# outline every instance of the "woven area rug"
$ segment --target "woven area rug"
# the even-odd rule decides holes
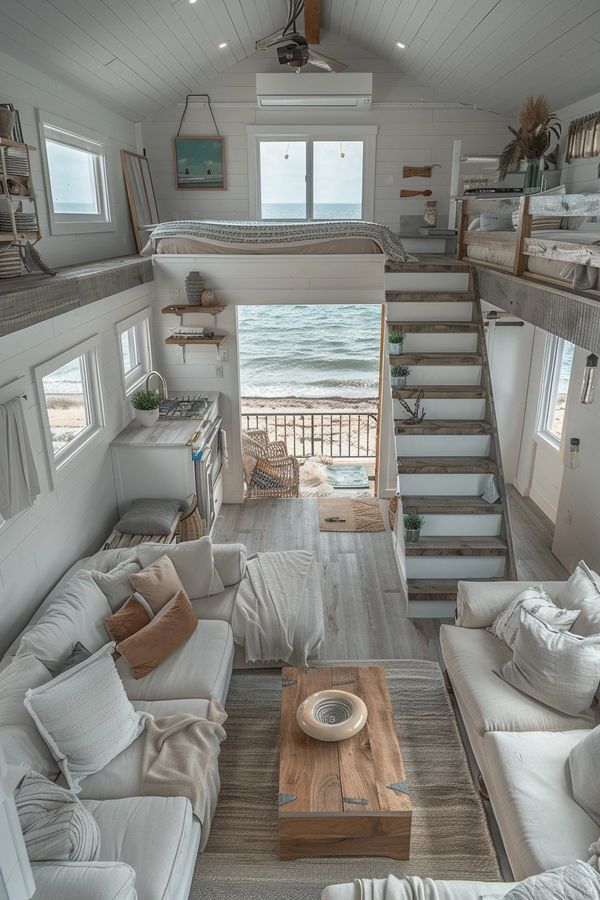
[[[334,497],[335,498],[319,499],[319,525],[320,531],[333,532],[380,532],[386,530],[381,512],[380,503],[377,499],[348,498]]]
[[[501,880],[497,860],[481,801],[472,780],[440,668],[436,663],[417,660],[403,660],[385,664],[395,720],[414,809],[410,861],[402,862],[386,858],[325,858],[283,862],[278,859],[277,817],[280,673],[256,670],[234,673],[228,703],[227,738],[222,746],[220,762],[221,792],[208,844],[198,861],[190,897],[196,900],[317,900],[327,884],[351,881],[356,877],[384,877],[391,872],[399,876],[415,874],[441,879]]]

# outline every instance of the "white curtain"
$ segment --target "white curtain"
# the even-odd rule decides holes
[[[31,506],[40,492],[39,480],[26,427],[21,399],[17,397],[4,404],[0,404],[0,514],[4,520],[8,520]]]

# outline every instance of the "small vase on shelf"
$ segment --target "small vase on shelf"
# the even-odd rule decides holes
[[[523,190],[525,194],[539,192],[541,189],[543,169],[543,158],[526,159],[526,167]]]
[[[188,305],[199,305],[201,301],[201,295],[204,288],[205,280],[199,271],[190,271],[185,280],[185,287]]]

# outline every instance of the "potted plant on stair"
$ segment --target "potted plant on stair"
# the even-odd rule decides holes
[[[393,388],[402,388],[406,387],[407,379],[411,372],[410,367],[395,365],[391,367],[391,383]]]
[[[399,355],[402,351],[402,347],[406,336],[404,331],[400,329],[393,329],[388,332],[389,355]]]
[[[144,427],[151,427],[158,422],[160,405],[160,396],[157,391],[139,390],[132,395],[131,402],[134,409],[136,420]]]
[[[419,541],[421,530],[425,522],[424,517],[414,512],[404,513],[403,517],[405,533],[405,539],[407,543],[415,543]]]

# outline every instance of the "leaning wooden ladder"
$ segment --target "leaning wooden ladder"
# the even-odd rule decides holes
[[[417,512],[426,518],[420,541],[406,544],[409,615],[434,615],[436,610],[455,602],[458,580],[500,580],[517,578],[483,319],[476,271],[464,264],[459,268],[449,263],[447,271],[468,273],[468,287],[461,291],[386,291],[388,330],[403,330],[407,336],[400,355],[389,357],[390,365],[411,367],[408,386],[392,389],[398,473],[403,512]],[[399,399],[413,401],[420,396],[428,414],[421,423],[411,425]],[[498,502],[490,504],[481,496],[490,485],[492,476],[499,495]],[[419,378],[421,367],[436,367],[436,377]],[[472,378],[473,367],[477,367],[478,375]]]

